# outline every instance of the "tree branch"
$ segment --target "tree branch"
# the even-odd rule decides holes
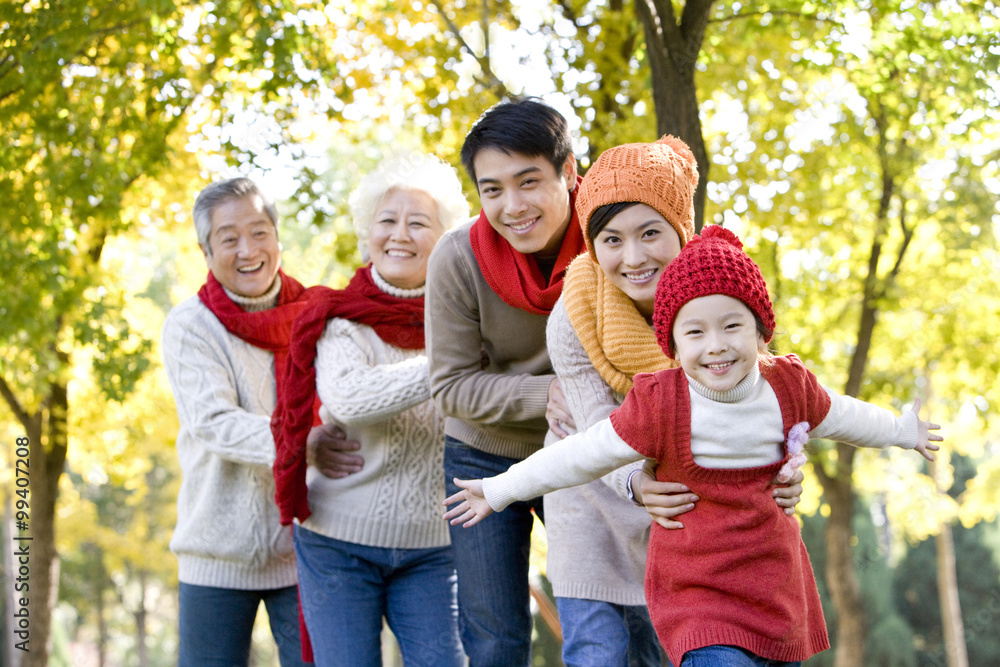
[[[714,0],[690,0],[685,3],[681,18],[680,31],[683,47],[683,63],[685,68],[692,71],[700,53]]]
[[[652,23],[663,44],[667,45],[679,43],[681,38],[678,29],[671,0],[636,0],[636,2],[643,2],[652,18]]]
[[[33,416],[28,414],[20,403],[10,387],[4,377],[0,376],[0,393],[4,398],[9,407],[19,421],[26,430],[30,430],[32,425]]]
[[[893,267],[890,272],[889,276],[889,280],[894,282],[900,270],[903,258],[914,235],[914,230],[912,226],[908,226],[906,220],[905,198],[900,195],[900,206],[899,223],[903,236],[903,241]]]
[[[434,6],[449,30],[460,44],[460,48],[466,51],[475,58],[483,72],[488,76],[489,80],[485,81],[476,76],[477,82],[489,89],[495,89],[499,91],[498,97],[503,97],[508,94],[508,90],[492,70],[489,61],[489,53],[488,16],[484,16],[484,39],[485,48],[483,57],[478,56],[461,34],[459,27],[448,17],[440,0],[430,0]],[[484,1],[483,6],[485,15],[488,9],[488,4]]]
[[[788,10],[775,10],[773,11],[755,11],[733,14],[719,18],[713,19],[709,19],[708,23],[722,23],[744,19],[759,18],[766,15],[775,16],[788,16],[813,21],[819,23],[828,23],[840,27],[845,27],[841,21],[823,17],[817,14],[810,14]]]
[[[555,5],[562,10],[564,16],[570,20],[577,29],[581,27],[579,24],[579,17],[572,8],[571,4],[566,0],[556,0]]]

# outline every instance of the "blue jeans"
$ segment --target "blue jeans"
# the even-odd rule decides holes
[[[532,510],[542,519],[542,498],[538,497],[530,501],[513,503],[502,512],[493,514],[474,527],[449,526],[458,580],[459,623],[463,645],[471,667],[514,667],[530,665],[532,622],[528,573],[531,531],[533,523]],[[445,445],[444,466],[447,496],[460,491],[452,480],[485,478],[504,472],[518,460],[491,454],[475,449],[448,435]]]
[[[382,667],[380,636],[385,618],[400,647],[404,664],[411,666],[443,667],[464,665],[457,624],[456,577],[450,547],[423,549],[397,549],[366,546],[327,537],[295,525],[294,537],[302,605],[316,662],[321,666]]]
[[[660,645],[646,607],[621,605],[595,600],[556,597],[563,634],[562,656],[566,667],[600,665],[610,667],[661,667]]]
[[[249,661],[253,627],[260,601],[264,602],[269,618],[271,630],[279,651],[280,664],[284,667],[295,667],[310,664],[302,660],[299,620],[298,594],[295,586],[270,590],[244,590],[209,587],[180,583],[179,600],[179,640],[178,667],[245,667]]]
[[[732,646],[720,645],[715,645],[692,650],[684,654],[680,667],[799,667],[802,663],[770,660],[756,655],[744,649]]]

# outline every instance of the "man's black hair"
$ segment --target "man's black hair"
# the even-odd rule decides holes
[[[473,181],[477,183],[474,162],[476,155],[483,150],[496,150],[508,155],[516,153],[531,157],[542,156],[550,162],[558,174],[572,150],[572,143],[566,119],[556,110],[537,98],[525,97],[502,102],[487,110],[476,122],[465,139],[461,153],[461,161]]]

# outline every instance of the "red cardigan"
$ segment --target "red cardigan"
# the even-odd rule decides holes
[[[781,661],[801,661],[830,646],[810,560],[801,539],[797,519],[786,516],[771,497],[771,481],[784,462],[746,469],[706,469],[695,464],[691,451],[691,408],[687,379],[680,368],[636,376],[634,388],[611,417],[616,432],[639,453],[658,462],[658,480],[684,483],[701,498],[694,511],[684,516],[684,530],[666,530],[654,524],[650,535],[645,588],[647,601],[656,631],[673,664],[680,665],[684,652],[711,645],[736,645],[764,658]],[[760,369],[778,398],[786,437],[792,425],[806,420],[813,428],[825,418],[831,401],[816,379],[792,354]]]

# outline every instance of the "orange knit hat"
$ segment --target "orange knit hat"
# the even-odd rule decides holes
[[[653,143],[635,143],[616,146],[603,152],[584,176],[576,198],[576,207],[588,251],[595,260],[594,249],[587,233],[590,217],[596,209],[607,204],[625,202],[640,202],[657,210],[671,225],[679,235],[682,247],[694,234],[694,210],[693,201],[698,179],[696,159],[690,149],[682,140],[667,134]]]

